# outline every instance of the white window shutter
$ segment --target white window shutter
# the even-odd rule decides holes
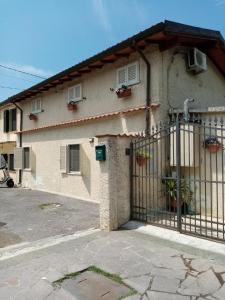
[[[81,98],[81,85],[76,85],[74,88],[75,100],[80,100]]]
[[[127,74],[126,67],[124,67],[117,70],[117,85],[119,89],[122,85],[127,85]]]
[[[66,173],[68,168],[67,165],[68,165],[67,163],[68,153],[67,155],[68,150],[66,149],[69,147],[65,146],[60,146],[60,169],[61,173]]]
[[[139,72],[138,63],[134,63],[127,66],[128,81],[127,79],[128,82],[128,85],[134,84],[138,82],[139,80]]]
[[[17,170],[23,169],[23,148],[14,148],[14,169]]]
[[[81,84],[77,84],[79,85],[76,85],[72,87],[68,88],[68,100],[69,104],[71,102],[75,102],[81,100],[82,96],[82,88]]]
[[[41,110],[41,99],[39,98],[40,99],[36,99],[36,111],[40,112]]]
[[[31,110],[33,114],[36,110],[36,103],[35,99],[33,100],[32,101],[32,107]]]
[[[75,97],[74,92],[74,87],[70,87],[68,90],[68,102],[69,102],[73,101]]]

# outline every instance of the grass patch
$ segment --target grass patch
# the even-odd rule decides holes
[[[95,266],[91,266],[81,271],[76,272],[68,274],[67,274],[63,277],[53,282],[53,286],[58,286],[59,288],[63,282],[64,281],[68,279],[74,278],[83,273],[87,271],[93,272],[97,274],[99,274],[121,285],[123,285],[129,288],[129,292],[125,295],[119,298],[118,300],[121,300],[129,296],[131,296],[138,293],[137,292],[133,287],[132,287],[123,282],[122,278],[117,274],[112,274],[105,271]]]
[[[53,208],[60,207],[63,205],[59,203],[41,203],[43,204],[39,204],[38,207],[43,210],[43,209],[48,208]]]

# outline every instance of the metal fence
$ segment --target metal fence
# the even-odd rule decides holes
[[[225,173],[224,154],[225,131],[223,119],[207,119],[203,120],[198,116],[192,115],[187,123],[182,116],[173,116],[169,122],[165,123],[161,123],[152,128],[150,136],[141,136],[131,142],[131,207],[132,219],[142,221],[156,225],[174,229],[184,233],[192,234],[202,236],[213,239],[224,240],[225,232],[225,209],[224,205],[225,183],[224,177]]]

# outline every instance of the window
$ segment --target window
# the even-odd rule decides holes
[[[69,173],[80,172],[80,145],[78,144],[72,144],[70,145],[64,146],[60,146],[60,169],[61,173]]]
[[[15,109],[11,109],[9,110],[5,110],[4,113],[4,132],[16,131],[17,119],[17,110]]]
[[[8,168],[10,171],[14,171],[15,170],[14,167],[14,154],[9,154],[8,157]]]
[[[69,172],[76,172],[80,171],[80,145],[69,145]]]
[[[72,87],[68,88],[68,103],[73,102],[74,102],[78,101],[82,99],[82,86],[83,85],[79,84],[77,85],[76,85]]]
[[[25,147],[24,149],[23,147],[23,169],[29,169],[30,167],[30,149],[29,147]]]
[[[32,105],[31,112],[34,113],[38,113],[42,112],[42,107],[41,98],[37,98],[32,100]]]
[[[119,89],[122,85],[126,85],[126,86],[135,84],[139,82],[139,66],[138,62],[137,62],[130,64],[118,69],[117,72],[117,85]]]

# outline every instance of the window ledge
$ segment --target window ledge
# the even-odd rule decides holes
[[[28,169],[23,169],[23,171],[27,172],[31,172],[31,168],[26,168]]]
[[[75,171],[77,172],[69,172],[66,174],[71,175],[78,176],[82,176],[82,173],[79,171]]]
[[[31,111],[30,114],[35,114],[36,115],[41,113],[45,111],[41,110],[39,111]]]

